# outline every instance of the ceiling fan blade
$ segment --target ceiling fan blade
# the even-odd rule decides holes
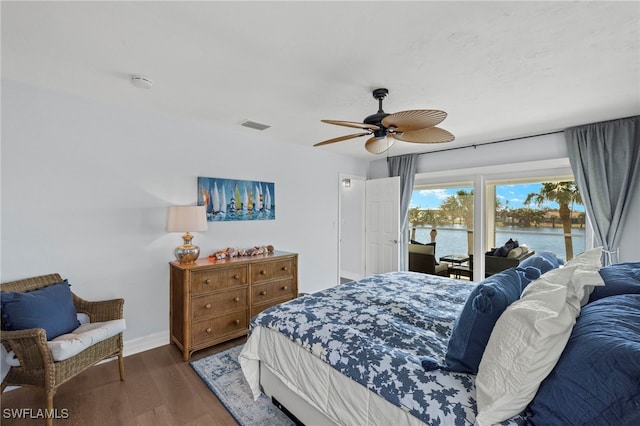
[[[386,151],[394,144],[395,140],[395,135],[388,134],[387,137],[377,138],[378,137],[373,137],[367,140],[365,144],[365,149],[371,153],[376,154],[380,154]]]
[[[449,132],[441,128],[435,127],[425,128],[417,130],[405,132],[401,134],[395,134],[394,137],[399,140],[406,142],[419,143],[441,143],[453,141],[456,137]]]
[[[376,125],[354,122],[334,120],[320,120],[325,123],[343,126],[356,128],[367,129],[374,131],[380,129],[380,127]]]
[[[384,118],[381,123],[387,128],[394,127],[400,132],[408,132],[435,126],[444,120],[447,116],[446,112],[439,110],[408,110],[390,114]]]
[[[371,134],[367,132],[363,133],[360,133],[348,135],[343,136],[323,141],[324,142],[317,143],[313,145],[314,147],[319,146],[330,144],[350,139],[367,135]]]

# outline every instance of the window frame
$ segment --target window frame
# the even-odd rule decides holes
[[[507,181],[511,182],[519,180],[525,181],[536,180],[545,181],[550,177],[575,179],[568,157],[558,159],[522,162],[479,167],[464,169],[457,169],[442,171],[417,173],[415,177],[414,189],[420,189],[442,185],[457,185],[461,182],[466,184],[473,182],[474,200],[473,253],[484,253],[494,237],[493,224],[487,225],[495,212],[495,185]],[[474,265],[473,280],[478,282],[484,279],[484,256],[474,256]],[[593,247],[593,232],[587,215],[585,222],[585,251]],[[487,198],[491,198],[493,213],[489,214]],[[493,197],[488,197],[488,189],[491,184],[494,188]]]

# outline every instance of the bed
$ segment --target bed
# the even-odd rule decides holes
[[[465,365],[461,367],[450,359],[454,335],[468,333],[479,337],[483,332],[465,326],[467,308],[488,294],[494,323],[516,299],[524,298],[526,285],[549,275],[539,266],[540,259],[537,255],[528,265],[507,271],[477,283],[411,272],[396,272],[376,275],[311,294],[269,309],[252,319],[250,335],[238,360],[255,398],[263,392],[303,424],[393,425],[471,425],[479,420],[476,390],[476,380],[480,373]],[[626,413],[640,407],[640,384],[640,295],[627,293],[640,293],[640,263],[631,264],[623,275],[621,288],[601,293],[603,298],[625,295],[633,298],[625,301],[630,307],[622,316],[631,327],[622,338],[632,343],[627,360],[631,365],[625,392],[632,394],[626,406],[608,414],[623,423],[640,419]],[[522,425],[534,419],[544,423],[549,417],[533,417],[529,407],[522,407],[499,422],[506,425]],[[513,279],[520,280],[515,295],[490,286]],[[583,277],[577,273],[568,274],[577,267],[567,264],[563,269],[564,276]],[[598,284],[594,278],[581,298],[585,300]],[[591,266],[591,278],[600,268]],[[627,285],[629,275],[637,280]],[[570,328],[565,334],[570,346]],[[479,357],[472,363],[488,362]],[[493,332],[484,330],[487,340]],[[601,324],[602,317],[593,320]],[[608,315],[612,310],[602,308]],[[609,407],[611,401],[602,401]],[[554,385],[550,390],[562,388]]]

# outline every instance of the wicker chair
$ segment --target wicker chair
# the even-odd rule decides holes
[[[48,346],[45,330],[38,328],[18,331],[2,331],[1,340],[7,351],[14,351],[20,363],[19,367],[11,367],[5,378],[2,380],[0,392],[4,390],[7,385],[41,387],[45,392],[47,410],[50,414],[53,409],[53,399],[58,387],[73,377],[104,359],[118,356],[120,380],[124,380],[123,337],[121,333],[93,345],[76,355],[62,361],[54,361]],[[91,322],[100,322],[123,318],[123,299],[92,302],[83,300],[72,293],[73,301],[78,313],[88,314]],[[0,290],[8,292],[24,292],[41,288],[63,281],[59,274],[51,274],[0,284]],[[52,425],[51,416],[45,416],[46,425]]]

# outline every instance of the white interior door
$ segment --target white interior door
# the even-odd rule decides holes
[[[366,223],[365,238],[366,251],[365,272],[367,276],[375,274],[399,270],[400,250],[399,242],[400,234],[400,177],[391,177],[390,178],[367,180],[365,192],[366,206],[365,219]]]

